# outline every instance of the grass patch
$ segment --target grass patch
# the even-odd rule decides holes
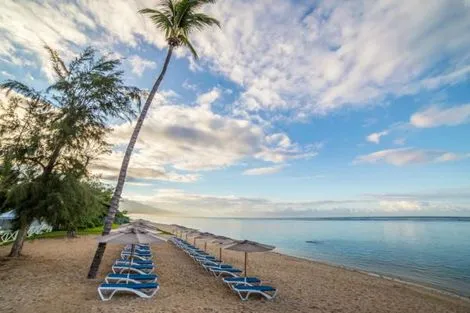
[[[61,231],[54,231],[32,236],[27,238],[26,240],[45,239],[61,238],[65,238],[67,235],[67,231],[59,230]],[[98,227],[86,229],[82,229],[77,231],[77,235],[99,235],[103,232],[103,228],[102,226],[98,226]],[[2,243],[1,242],[0,246],[8,245],[13,243],[13,241],[10,242]],[[112,229],[117,229],[120,225],[116,224],[112,224]]]
[[[173,236],[174,234],[170,232],[162,230],[162,229],[157,228],[158,230],[159,231],[163,233],[164,234]]]

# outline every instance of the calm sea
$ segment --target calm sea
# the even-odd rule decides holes
[[[307,218],[289,219],[188,218],[165,218],[148,215],[138,216],[162,223],[170,224],[175,223],[213,233],[239,239],[247,239],[277,246],[276,251],[286,254],[335,264],[394,277],[470,297],[470,218],[356,218],[322,219]]]

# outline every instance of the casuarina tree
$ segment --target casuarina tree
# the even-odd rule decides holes
[[[120,60],[99,56],[93,48],[87,48],[67,65],[55,50],[46,47],[51,59],[51,66],[55,75],[55,81],[46,90],[38,91],[18,81],[10,80],[0,83],[0,89],[5,90],[10,99],[0,105],[0,161],[4,169],[16,174],[16,183],[10,186],[4,197],[7,203],[0,206],[14,208],[17,216],[16,222],[19,232],[9,256],[19,256],[31,222],[35,219],[48,219],[65,216],[61,210],[73,208],[73,199],[80,199],[89,189],[82,181],[89,176],[88,166],[93,159],[110,150],[110,146],[105,141],[105,136],[109,130],[109,118],[123,118],[131,120],[140,105],[140,90],[126,85],[122,80],[123,72],[119,70]]]

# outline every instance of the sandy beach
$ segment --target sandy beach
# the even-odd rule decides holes
[[[19,259],[4,258],[10,247],[0,247],[0,312],[42,313],[77,312],[189,312],[372,312],[470,312],[470,302],[421,288],[370,276],[365,274],[275,253],[250,254],[248,272],[279,289],[278,297],[272,302],[254,298],[247,302],[243,302],[219,281],[193,262],[185,253],[169,243],[153,246],[161,288],[159,292],[153,299],[145,300],[132,296],[117,296],[108,302],[100,302],[96,289],[101,280],[110,270],[112,262],[117,258],[122,246],[109,244],[97,280],[87,280],[86,275],[96,244],[94,236],[86,236],[75,239],[45,239],[26,242],[23,250],[25,255]],[[223,260],[239,267],[243,267],[243,253],[224,251]],[[218,254],[218,247],[209,247],[214,254]]]

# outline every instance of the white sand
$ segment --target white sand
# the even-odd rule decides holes
[[[19,259],[0,258],[0,313],[20,312],[24,313],[95,312],[273,312],[421,312],[470,312],[470,302],[450,297],[431,291],[335,267],[274,253],[253,254],[249,256],[249,275],[257,276],[280,289],[278,298],[272,302],[256,299],[244,303],[219,281],[196,265],[185,253],[170,244],[153,246],[158,266],[157,273],[160,277],[161,291],[152,299],[146,300],[131,296],[117,296],[108,302],[100,302],[96,289],[123,247],[108,245],[98,280],[87,280],[86,275],[96,244],[93,236],[74,239],[55,239],[39,240],[25,243],[24,252],[26,256]],[[224,251],[224,261],[243,267],[243,253]],[[10,247],[0,247],[0,256],[6,255]]]

